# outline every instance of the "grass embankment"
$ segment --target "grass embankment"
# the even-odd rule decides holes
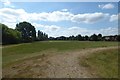
[[[112,46],[116,46],[119,44],[116,42],[91,42],[87,41],[89,42],[77,41],[57,41],[59,42],[55,41],[56,42],[43,41],[45,42],[40,42],[26,43],[15,45],[3,46],[2,50],[3,64],[3,65],[8,63],[13,62],[17,60],[24,59],[22,58],[27,58],[39,55],[43,52],[41,51],[46,51],[47,49],[49,54],[49,51],[54,50],[58,52],[62,51],[73,50],[79,49],[90,48],[103,47]]]
[[[83,67],[87,67],[85,68],[88,69],[91,74],[95,73],[96,76],[104,78],[118,78],[118,49],[113,49],[109,50],[99,51],[88,56],[81,59],[80,61],[80,65],[85,66]]]

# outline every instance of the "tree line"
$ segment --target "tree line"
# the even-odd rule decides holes
[[[34,26],[32,25],[30,24],[32,23],[27,22],[23,21],[25,22],[21,22],[17,24],[16,25],[15,29],[7,28],[9,27],[4,24],[1,24],[0,22],[0,31],[2,31],[2,42],[3,46],[5,44],[9,44],[24,43],[36,41],[39,41],[48,40],[48,35],[47,34],[42,32],[43,31],[38,30],[38,36],[36,36],[36,31]]]
[[[120,35],[116,35],[106,36],[102,36],[102,34],[97,34],[99,35],[95,34],[94,34],[90,36],[84,35],[86,36],[82,36],[79,34],[76,36],[73,35],[68,37],[62,36],[54,38],[56,37],[49,37],[49,40],[70,40],[75,41],[73,40],[82,41],[120,41]]]
[[[76,36],[73,35],[68,37],[63,36],[57,37],[49,37],[48,39],[48,34],[45,33],[39,30],[38,31],[36,36],[36,30],[34,26],[32,25],[30,24],[32,23],[27,22],[23,21],[25,22],[21,22],[17,24],[16,25],[15,29],[7,28],[9,27],[4,24],[1,24],[0,22],[0,31],[2,34],[2,41],[1,41],[3,45],[5,44],[9,44],[24,43],[36,41],[40,41],[51,40],[70,40],[74,41],[72,40],[85,41],[120,41],[120,35],[108,36],[102,36],[102,34],[97,34],[99,35],[95,34],[94,34],[90,36],[86,36],[88,35],[83,36],[79,34]]]

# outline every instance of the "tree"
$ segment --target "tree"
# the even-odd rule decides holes
[[[38,30],[38,39],[39,41],[48,40],[48,35],[47,34],[42,32],[43,31]]]
[[[5,25],[4,24],[0,24],[2,29],[2,44],[11,44],[20,43],[21,41],[21,33],[19,31],[9,28]]]
[[[41,41],[43,40],[43,34],[39,29],[38,31],[38,40]]]
[[[48,40],[48,36],[45,32],[43,35],[43,40]]]
[[[89,40],[89,38],[86,34],[84,38],[85,41]]]
[[[98,36],[96,34],[92,34],[94,35],[91,35],[90,40],[93,41],[98,41]]]
[[[117,37],[117,41],[120,41],[120,35],[118,33]]]
[[[57,40],[66,40],[66,37],[64,36],[59,36],[61,37],[57,37]]]
[[[80,34],[76,36],[77,40],[82,41],[83,39],[83,38]]]
[[[21,22],[18,24],[16,24],[16,30],[20,31],[22,35],[22,41],[25,42],[30,42],[35,40],[36,38],[36,31],[34,25],[33,27],[30,23],[23,21],[25,22]]]
[[[69,36],[69,40],[75,40],[75,36],[73,35],[71,36]]]
[[[53,37],[49,37],[49,40],[55,40],[55,38]]]
[[[102,34],[98,34],[98,40],[101,41],[102,39]]]

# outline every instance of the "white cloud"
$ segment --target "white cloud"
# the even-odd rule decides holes
[[[8,22],[11,21],[17,22],[24,21],[30,21],[28,22],[35,21],[47,21],[51,22],[66,21],[76,22],[81,23],[79,22],[88,23],[94,23],[104,19],[108,17],[110,15],[106,13],[99,13],[101,12],[97,13],[98,12],[94,13],[89,13],[79,14],[75,14],[65,11],[56,11],[50,12],[46,13],[48,12],[34,13],[29,13],[27,12],[23,9],[15,9],[7,8],[3,8],[1,9],[0,10],[0,15],[2,18],[3,23],[4,21],[9,20]]]
[[[69,28],[61,27],[63,26],[51,25],[47,25],[37,24],[36,21],[47,21],[51,22],[66,21],[77,22],[77,23],[81,22],[86,23],[93,23],[106,19],[110,19],[108,18],[112,19],[109,21],[113,21],[116,20],[117,15],[111,15],[111,18],[109,14],[105,13],[98,12],[94,13],[75,14],[71,13],[67,11],[56,11],[50,12],[46,13],[48,12],[36,13],[29,13],[27,12],[23,9],[17,9],[5,8],[1,8],[0,11],[0,15],[1,19],[0,22],[7,25],[11,28],[15,28],[16,24],[16,23],[24,21],[27,21],[33,24],[33,25],[49,35],[50,36],[63,36],[61,35],[67,36],[80,34],[85,35],[92,35],[94,33],[103,33],[105,35],[114,34],[118,31],[117,30],[116,28],[111,28],[113,27],[110,28],[102,29],[98,31],[99,30],[90,30],[86,28],[74,26]]]
[[[52,25],[44,25],[36,23],[34,23],[32,24],[38,28],[42,28],[44,31],[49,32],[58,31],[61,27],[60,26]]]
[[[16,6],[13,6],[9,0],[5,0],[3,3],[4,7],[9,7],[14,8]]]
[[[64,30],[60,28],[63,28],[61,26],[53,25],[44,25],[36,23],[33,23],[33,25],[37,28],[39,29],[37,30],[41,30],[41,31],[46,33],[50,36],[52,36],[56,37],[62,35],[62,34],[61,32],[60,34],[61,30]]]
[[[104,9],[113,9],[115,6],[113,4],[109,3],[110,4],[106,4],[98,5],[99,8]]]
[[[69,29],[65,31],[69,33],[67,34],[71,34],[68,36],[73,35],[79,35],[77,34],[85,35],[89,35],[89,36],[95,33],[96,34],[102,33],[104,35],[114,35],[118,34],[118,28],[114,27],[110,27],[101,29],[99,31],[97,30],[91,30],[86,28],[76,27],[70,27],[72,28],[67,28]]]
[[[96,30],[91,30],[86,28],[76,27],[70,27],[72,28],[68,28],[66,31],[69,36],[72,35],[79,35],[77,34],[85,35],[89,35],[89,36],[95,33],[96,34],[102,33],[104,35],[114,35],[118,34],[118,28],[114,27],[102,28],[104,29]]]
[[[85,28],[77,27],[71,27],[67,29],[68,31],[78,34],[83,33],[87,33],[89,31]]]
[[[100,33],[102,33],[104,35],[114,35],[118,34],[118,28],[116,27],[107,27],[109,28],[101,29],[100,28]]]
[[[79,14],[75,15],[72,17],[72,21],[77,22],[91,23],[94,23],[104,19],[108,17],[110,15],[106,13],[107,14],[101,13],[99,13],[95,12],[97,13],[91,13]]]
[[[111,15],[110,18],[110,22],[115,21],[116,21],[120,20],[120,13],[116,15]]]
[[[52,32],[57,31],[61,28],[59,26],[53,25],[48,26],[50,25],[44,25],[45,31],[46,32]]]
[[[72,15],[71,13],[67,12],[55,11],[51,13],[47,13],[48,15],[47,19],[46,17],[47,21],[57,22],[60,21],[70,20],[70,19]]]
[[[4,8],[0,9],[0,11],[1,23],[8,25],[10,28],[15,28],[16,24],[14,23],[17,23],[21,21],[28,20],[26,17],[28,17],[24,15],[28,14],[22,9],[15,9],[7,8]],[[23,14],[23,15],[22,16],[22,14]]]
[[[15,29],[16,25],[16,22],[2,22],[2,24],[4,24],[8,26],[10,28],[11,28]]]
[[[71,27],[65,30],[67,31],[64,31],[68,33],[66,33],[68,36],[81,34],[82,35],[88,34],[88,32],[87,28],[77,27]]]
[[[38,28],[43,28],[48,31],[58,31],[60,28],[60,26],[52,25],[44,25],[36,23],[34,23],[32,24]]]

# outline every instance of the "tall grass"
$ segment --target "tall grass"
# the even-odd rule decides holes
[[[93,55],[88,55],[90,56],[86,58],[82,58],[82,60],[80,60],[80,65],[85,66],[83,67],[87,67],[85,68],[90,70],[88,71],[92,74],[93,73],[95,73],[95,75],[101,78],[118,78],[118,49],[111,49],[109,50],[101,51],[91,54]]]

